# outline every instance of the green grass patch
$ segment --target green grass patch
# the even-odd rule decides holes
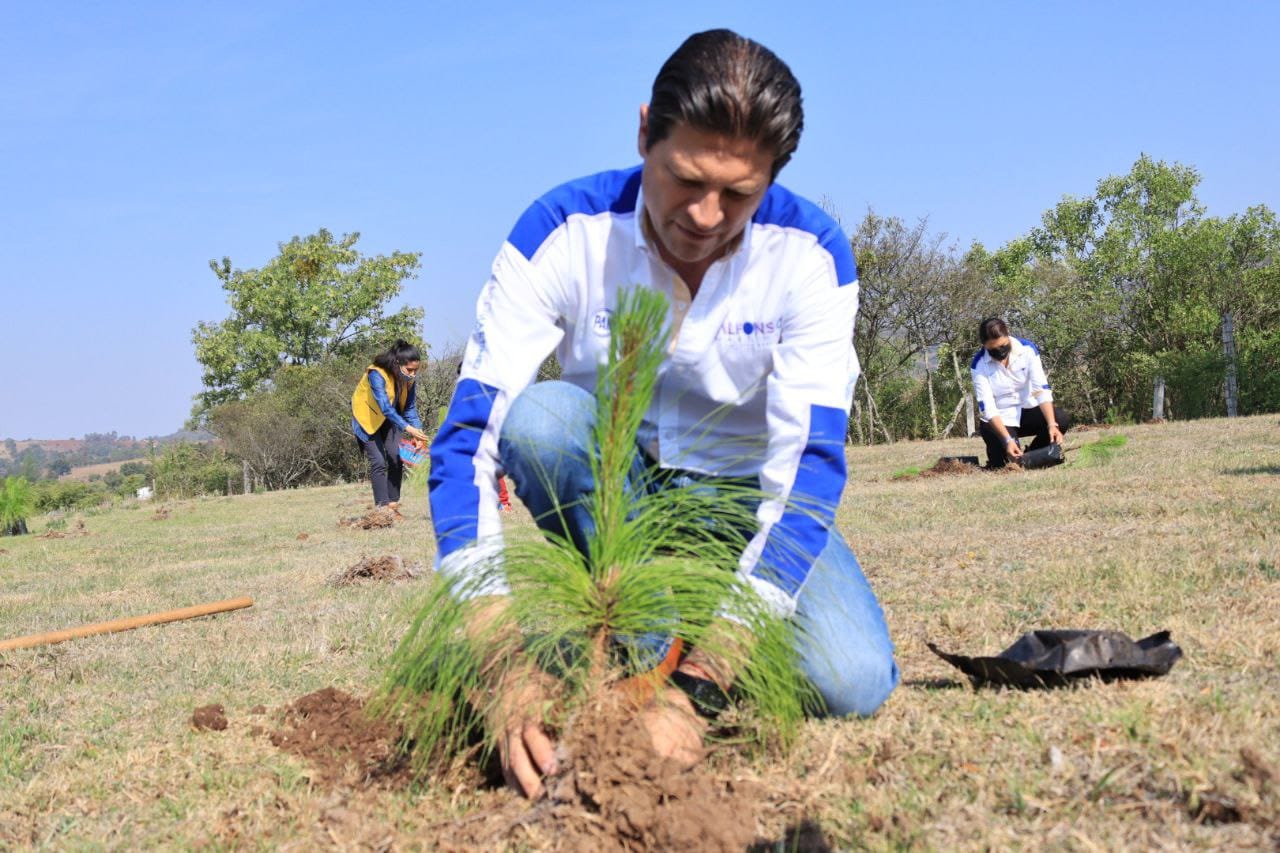
[[[1111,461],[1118,450],[1126,445],[1128,441],[1127,436],[1120,434],[1105,437],[1077,448],[1074,452],[1075,459],[1072,460],[1074,464],[1083,466],[1107,464]]]

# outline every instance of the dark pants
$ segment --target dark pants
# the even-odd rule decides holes
[[[1005,424],[1006,430],[1016,440],[1028,435],[1034,435],[1034,439],[1028,450],[1034,450],[1050,445],[1048,421],[1047,423],[1039,406],[1022,409],[1019,426]],[[994,427],[986,420],[980,423],[980,433],[986,445],[989,468],[1003,468],[1009,460],[1005,441]],[[1056,405],[1052,408],[1059,431],[1065,434],[1070,425],[1068,417]]]
[[[370,476],[376,505],[380,506],[399,501],[403,470],[403,466],[399,453],[400,431],[388,419],[366,442],[356,438],[357,443],[368,460],[370,467]]]

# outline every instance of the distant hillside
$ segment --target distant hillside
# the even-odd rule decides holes
[[[115,433],[90,433],[81,438],[57,439],[0,439],[0,476],[21,474],[31,479],[39,479],[64,476],[76,469],[124,462],[145,457],[151,445],[161,446],[178,442],[206,443],[216,439],[212,434],[202,431],[179,430],[171,434],[140,439]]]

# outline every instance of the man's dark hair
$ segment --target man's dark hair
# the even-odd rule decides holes
[[[984,344],[988,341],[997,339],[1008,335],[1008,328],[1004,321],[998,317],[990,317],[985,319],[980,323],[979,330],[980,342]]]
[[[646,148],[667,139],[676,123],[683,122],[700,130],[753,140],[774,152],[772,175],[774,179],[796,150],[803,127],[801,87],[787,65],[765,46],[723,28],[691,35],[665,62],[654,81],[649,107]]]

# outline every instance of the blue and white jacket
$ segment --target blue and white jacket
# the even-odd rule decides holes
[[[661,467],[725,476],[757,476],[766,498],[757,511],[759,529],[740,559],[740,572],[778,613],[790,615],[815,559],[824,548],[846,477],[844,439],[859,363],[851,342],[859,290],[850,242],[836,222],[811,203],[776,184],[770,187],[736,248],[708,269],[662,367],[643,431],[657,436],[656,460]],[[673,297],[673,274],[645,237],[640,167],[585,177],[553,189],[525,211],[501,248],[478,300],[476,326],[467,343],[460,379],[443,426],[432,446],[430,496],[441,572],[465,577],[501,552],[501,528],[496,491],[498,434],[512,400],[532,381],[543,358],[555,350],[567,381],[594,392],[597,367],[607,360],[611,317],[619,287],[641,284]]]
[[[1054,400],[1051,389],[1037,346],[1029,340],[1010,338],[1010,353],[1007,366],[992,359],[984,348],[978,350],[971,362],[971,375],[981,418],[985,422],[998,415],[1006,426],[1020,426],[1021,410]]]

